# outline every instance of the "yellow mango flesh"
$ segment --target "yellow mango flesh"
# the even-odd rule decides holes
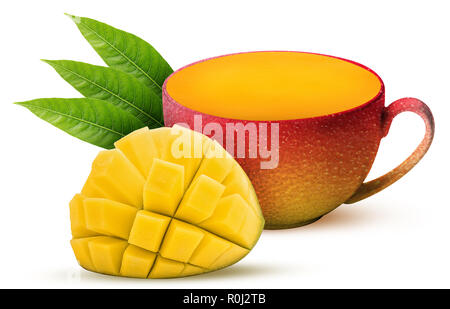
[[[146,278],[156,258],[156,253],[145,250],[133,245],[129,245],[126,249],[123,255],[122,260],[122,265],[119,273],[123,276],[131,277]]]
[[[142,187],[145,182],[145,178],[140,173],[137,169],[125,156],[120,150],[109,150],[101,151],[95,159],[92,165],[92,170],[85,185],[82,190],[83,195],[91,197],[103,197],[133,206],[139,209],[143,207]]]
[[[70,214],[73,239],[71,243],[78,263],[86,269],[104,274],[140,278],[169,278],[195,275],[226,267],[242,259],[255,245],[263,229],[264,221],[253,187],[242,168],[220,145],[199,133],[176,126],[172,128],[140,129],[116,142],[116,149],[100,152],[93,164],[91,172],[80,194],[76,194],[70,203]]]
[[[224,118],[261,121],[298,119],[322,116],[344,111],[357,107],[375,97],[381,90],[382,84],[379,78],[373,73],[357,64],[341,59],[318,54],[280,51],[269,51],[232,54],[196,63],[180,70],[167,79],[166,88],[169,95],[178,103],[192,110]]]
[[[184,193],[184,182],[185,184],[184,170],[183,166],[158,159],[155,159],[149,173],[149,175],[144,187],[144,209],[164,214],[170,216],[172,216],[176,209]]]

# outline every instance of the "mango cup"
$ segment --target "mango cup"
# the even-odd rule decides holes
[[[232,54],[203,60],[186,66],[175,72],[166,80],[163,89],[164,120],[167,126],[182,123],[219,141],[235,156],[252,181],[261,205],[266,222],[266,229],[292,228],[313,222],[342,204],[354,203],[382,190],[402,177],[422,158],[430,146],[434,133],[434,121],[430,109],[420,100],[413,98],[400,99],[385,107],[385,88],[382,80],[375,72],[364,66],[350,60],[319,54],[283,51],[269,51]],[[381,177],[364,183],[377,153],[381,139],[387,135],[393,118],[406,110],[418,114],[425,122],[426,132],[422,142],[410,156],[396,168]]]

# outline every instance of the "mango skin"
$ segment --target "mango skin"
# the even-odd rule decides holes
[[[116,149],[101,151],[93,162],[91,172],[80,194],[76,194],[70,203],[70,213],[72,236],[71,244],[78,262],[84,269],[109,275],[139,278],[171,278],[195,275],[217,270],[235,263],[247,255],[260,237],[264,224],[264,219],[253,188],[250,181],[238,163],[218,144],[205,136],[177,126],[173,128],[162,128],[151,130],[143,128],[131,133],[115,143]],[[197,149],[197,156],[177,157],[171,149],[180,150],[179,140],[189,142],[180,149],[190,148],[192,156]]]
[[[236,158],[249,177],[256,191],[266,223],[265,229],[281,229],[297,227],[314,222],[348,200],[361,185],[368,174],[375,158],[381,138],[387,134],[382,124],[382,119],[385,100],[383,83],[379,94],[368,102],[351,110],[319,117],[277,121],[250,121],[224,118],[207,114],[185,107],[171,97],[166,88],[170,75],[163,86],[163,108],[165,124],[170,126],[179,123],[185,123],[191,127],[202,131],[208,123],[217,123],[222,126],[224,146],[226,143],[226,124],[266,124],[270,133],[271,123],[275,122],[279,124],[279,165],[274,169],[261,169],[260,162],[268,161],[258,154],[257,158]],[[194,127],[194,116],[201,117],[201,128]],[[247,138],[245,144],[246,150],[250,146]]]

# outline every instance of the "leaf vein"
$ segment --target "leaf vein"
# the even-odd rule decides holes
[[[135,105],[133,103],[118,95],[106,88],[100,85],[94,81],[87,78],[79,74],[74,71],[67,68],[59,64],[53,63],[53,64],[66,71],[89,83],[90,83],[113,96],[117,98],[123,102],[131,106],[137,110],[142,114],[146,115],[149,118],[156,122],[160,125],[162,126],[164,125],[160,122],[161,121],[156,119],[151,115],[141,109]],[[106,83],[109,80],[105,78]]]
[[[22,104],[25,106],[27,106],[32,109],[40,109],[45,111],[51,113],[55,114],[61,117],[65,117],[73,119],[87,124],[91,126],[97,127],[101,129],[105,130],[123,137],[126,134],[121,133],[109,128],[99,125],[96,123],[82,119],[82,118],[77,117],[67,114],[52,110],[44,107],[32,105]]]
[[[129,62],[138,70],[143,74],[155,85],[162,91],[162,87],[148,74],[141,68],[132,60],[128,57],[121,51],[113,45],[106,40],[106,39],[93,29],[87,25],[85,24],[79,24],[84,26],[94,33],[97,36],[104,42],[119,53],[123,57]]]

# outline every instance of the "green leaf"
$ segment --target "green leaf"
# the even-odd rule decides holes
[[[108,102],[96,99],[84,98],[65,99],[59,98],[46,98],[14,103],[24,106],[37,116],[69,134],[82,140],[101,147],[109,149],[114,148],[114,142],[133,131],[145,126],[138,118]]]
[[[108,101],[120,108],[129,112],[138,118],[145,124],[152,128],[163,126],[162,102],[160,97],[154,93],[147,87],[137,79],[128,74],[118,70],[106,67],[93,65],[80,62],[64,60],[55,61],[49,60],[42,60],[51,65],[61,76],[64,79],[82,94],[87,97]]]
[[[120,30],[101,22],[92,19],[66,14],[74,21],[82,34],[101,57],[107,65],[133,75],[156,92],[160,97],[162,86],[164,81],[173,71],[169,65],[155,49],[150,44],[138,37],[130,33]]]

